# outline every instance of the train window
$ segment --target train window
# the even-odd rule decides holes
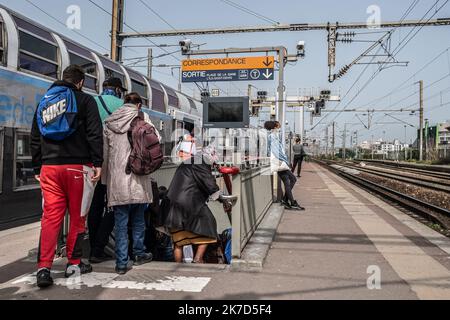
[[[81,66],[84,70],[86,74],[85,84],[85,88],[86,87],[95,91],[97,91],[97,67],[95,62],[91,61],[73,53],[69,52],[70,62],[71,64],[75,64]]]
[[[0,194],[2,193],[3,181],[3,166],[4,152],[3,154],[4,146],[3,148],[4,142],[4,129],[2,128],[0,128]]]
[[[23,31],[19,31],[20,39],[20,44],[19,65],[21,69],[32,71],[49,77],[56,78],[58,77],[58,68],[57,49],[56,45],[50,43],[33,36]]]
[[[122,82],[125,88],[127,88],[127,84],[125,80],[125,76],[122,74],[107,68],[105,68],[105,79],[111,78],[112,77],[121,79]]]
[[[15,143],[14,164],[15,168],[14,183],[15,190],[17,191],[25,189],[29,189],[31,187],[37,187],[39,183],[34,177],[34,170],[33,170],[31,153],[30,144],[31,137],[29,132],[17,130],[15,133]]]
[[[152,109],[159,112],[165,113],[166,109],[164,99],[164,93],[159,83],[153,80],[149,80],[150,82],[151,87],[152,91]]]
[[[20,49],[36,55],[49,60],[56,62],[57,60],[57,46],[46,41],[40,39],[32,35],[22,31],[19,31],[20,41]]]
[[[58,75],[58,66],[52,63],[47,62],[39,59],[35,57],[22,53],[20,53],[20,66],[19,64],[20,69],[28,70],[34,72],[56,79]]]
[[[146,106],[149,106],[147,97],[148,97],[147,93],[147,89],[145,85],[132,79],[131,81],[132,83],[132,90],[140,95],[144,103],[142,103]]]
[[[177,108],[179,108],[179,99],[175,91],[171,88],[164,85],[163,86],[167,93],[168,97],[168,105]]]

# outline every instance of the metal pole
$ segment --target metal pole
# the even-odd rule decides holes
[[[153,60],[153,58],[152,50],[150,47],[148,50],[148,65],[147,76],[150,80],[152,77]]]
[[[336,61],[336,50],[337,32],[337,28],[338,27],[334,26],[333,27],[329,26],[328,29],[328,55],[329,77],[329,82],[333,82],[334,80],[334,69]]]
[[[277,110],[276,119],[281,125],[281,144],[284,151],[285,149],[285,127],[284,92],[284,62],[285,56],[284,47],[278,47],[279,71],[278,76],[279,74],[278,95],[278,106]],[[276,173],[274,176],[274,193],[277,197],[277,201],[281,201],[282,196],[281,187],[281,182]]]
[[[111,40],[111,59],[114,61],[122,61],[122,44],[123,38],[118,36],[123,32],[123,18],[124,0],[113,0],[112,5],[112,17]]]
[[[179,70],[178,86],[178,91],[181,92],[182,90],[182,69],[180,65]]]
[[[305,141],[305,106],[301,106],[300,115],[300,133],[301,143],[303,144]]]
[[[419,139],[419,161],[423,161],[423,122],[424,118],[423,109],[423,80],[421,80],[419,81],[420,87],[420,119],[420,123],[419,128],[420,126]]]
[[[284,100],[284,67],[285,51],[284,47],[278,47],[279,65],[279,73],[278,96],[278,105],[277,116],[276,120],[281,124],[281,133],[282,137],[281,141],[283,149],[285,146],[285,110],[284,105],[285,107]]]

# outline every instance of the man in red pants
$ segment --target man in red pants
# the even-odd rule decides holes
[[[89,209],[94,185],[100,178],[103,159],[103,148],[102,125],[96,103],[93,97],[81,91],[84,83],[85,73],[81,67],[73,65],[63,71],[63,80],[55,82],[41,101],[36,111],[33,122],[31,134],[31,148],[33,165],[37,179],[41,182],[43,201],[43,213],[39,246],[37,284],[41,288],[51,286],[53,282],[50,271],[52,266],[58,237],[66,211],[69,210],[70,224],[66,248],[68,260],[65,276],[69,277],[74,274],[82,274],[91,272],[93,267],[81,261],[82,254],[81,243],[84,237],[86,221],[86,215]]]

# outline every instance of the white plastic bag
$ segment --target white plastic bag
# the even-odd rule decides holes
[[[278,172],[290,170],[289,166],[283,161],[281,161],[272,154],[274,153],[271,153],[270,160],[270,165],[272,174]]]
[[[183,262],[186,263],[192,263],[192,262],[194,258],[194,254],[192,245],[188,245],[183,247]]]
[[[90,209],[94,194],[96,186],[96,183],[91,182],[91,178],[95,175],[95,172],[93,168],[87,166],[83,166],[84,176],[84,181],[83,192],[81,210],[81,216],[83,217],[87,216]]]

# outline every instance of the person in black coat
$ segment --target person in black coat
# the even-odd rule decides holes
[[[217,242],[217,226],[216,221],[211,211],[206,204],[209,199],[216,200],[219,196],[220,192],[214,176],[212,174],[212,164],[205,160],[205,153],[202,155],[195,155],[195,143],[191,142],[182,142],[178,154],[183,162],[177,169],[168,191],[167,197],[170,199],[170,207],[164,223],[165,227],[170,230],[173,239],[174,247],[174,257],[176,262],[182,262],[183,256],[183,247],[187,245],[197,245],[196,253],[193,261],[196,263],[204,263],[203,257],[208,245]]]

